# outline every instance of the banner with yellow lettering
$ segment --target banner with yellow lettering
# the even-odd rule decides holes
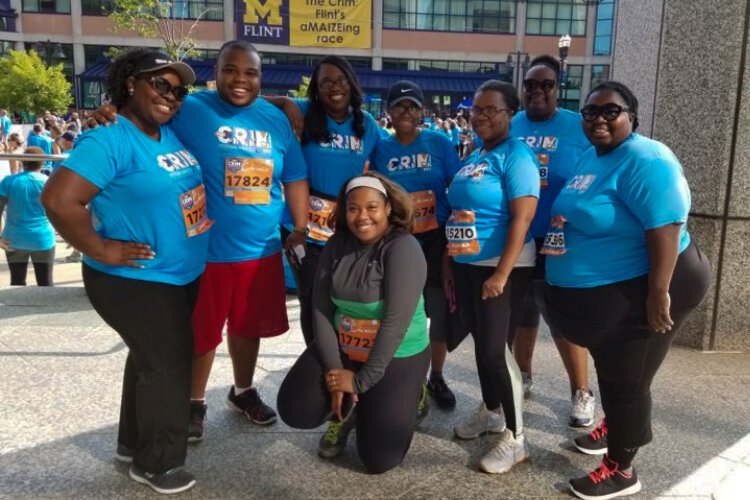
[[[237,0],[238,38],[254,43],[277,44],[295,46],[345,48],[371,48],[372,0]]]

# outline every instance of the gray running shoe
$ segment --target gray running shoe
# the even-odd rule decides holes
[[[571,398],[572,406],[569,421],[569,425],[573,427],[586,427],[591,426],[594,422],[594,418],[596,402],[596,398],[591,391],[578,388]]]
[[[505,429],[502,434],[498,443],[480,460],[479,467],[481,471],[494,474],[507,472],[516,464],[529,459],[529,454],[528,447],[523,433],[515,438],[511,430]]]
[[[461,439],[474,439],[485,433],[501,433],[506,429],[506,425],[504,416],[501,412],[499,413],[488,410],[483,401],[469,418],[454,427],[454,434]]]
[[[133,464],[129,472],[130,478],[139,483],[144,484],[150,487],[155,491],[162,494],[174,494],[183,492],[193,487],[196,483],[194,476],[182,467],[173,468],[168,471],[159,474],[146,472],[141,470]]]

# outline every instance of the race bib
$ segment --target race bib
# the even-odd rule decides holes
[[[540,183],[540,188],[547,188],[549,184],[548,180],[549,170],[549,155],[545,153],[537,153],[537,157],[540,165],[539,169]]]
[[[453,256],[462,255],[474,255],[480,253],[480,246],[477,236],[475,213],[470,210],[454,210],[446,223],[446,235],[448,242],[447,246],[449,255]]]
[[[308,237],[316,241],[325,242],[332,236],[334,232],[329,226],[329,222],[336,207],[336,202],[324,199],[316,196],[310,195],[309,200],[308,213],[309,217],[308,228]]]
[[[214,223],[214,221],[209,220],[207,216],[206,197],[205,188],[203,184],[194,188],[179,195],[179,200],[188,238],[201,234],[209,229]]]
[[[557,215],[552,218],[550,227],[544,239],[543,245],[539,252],[541,254],[552,256],[558,256],[566,253],[566,248],[564,230],[564,225],[566,221],[563,216]]]
[[[225,159],[225,197],[232,197],[235,204],[245,204],[268,205],[271,199],[270,195],[273,175],[273,161],[266,159],[230,157]]]
[[[409,193],[414,205],[416,221],[414,231],[415,234],[427,232],[438,228],[438,224],[436,216],[436,200],[435,193],[431,190],[426,190]]]
[[[339,327],[339,345],[341,349],[347,356],[350,360],[360,362],[367,362],[376,337],[380,327],[380,321],[372,319],[355,319],[342,314],[340,318]]]

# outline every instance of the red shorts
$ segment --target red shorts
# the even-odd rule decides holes
[[[252,260],[233,263],[207,263],[205,271],[201,277],[197,302],[193,313],[194,349],[195,354],[202,354],[215,349],[221,342],[223,329],[226,322],[228,335],[252,338],[270,337],[280,335],[289,329],[286,307],[285,282],[282,258],[280,252],[270,256]]]

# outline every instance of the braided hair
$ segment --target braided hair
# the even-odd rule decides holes
[[[146,55],[154,52],[153,49],[143,48],[137,48],[120,54],[114,61],[110,67],[106,79],[106,89],[111,99],[112,104],[118,108],[122,108],[126,104],[130,98],[126,81],[129,77],[134,76],[134,70],[138,61]]]

